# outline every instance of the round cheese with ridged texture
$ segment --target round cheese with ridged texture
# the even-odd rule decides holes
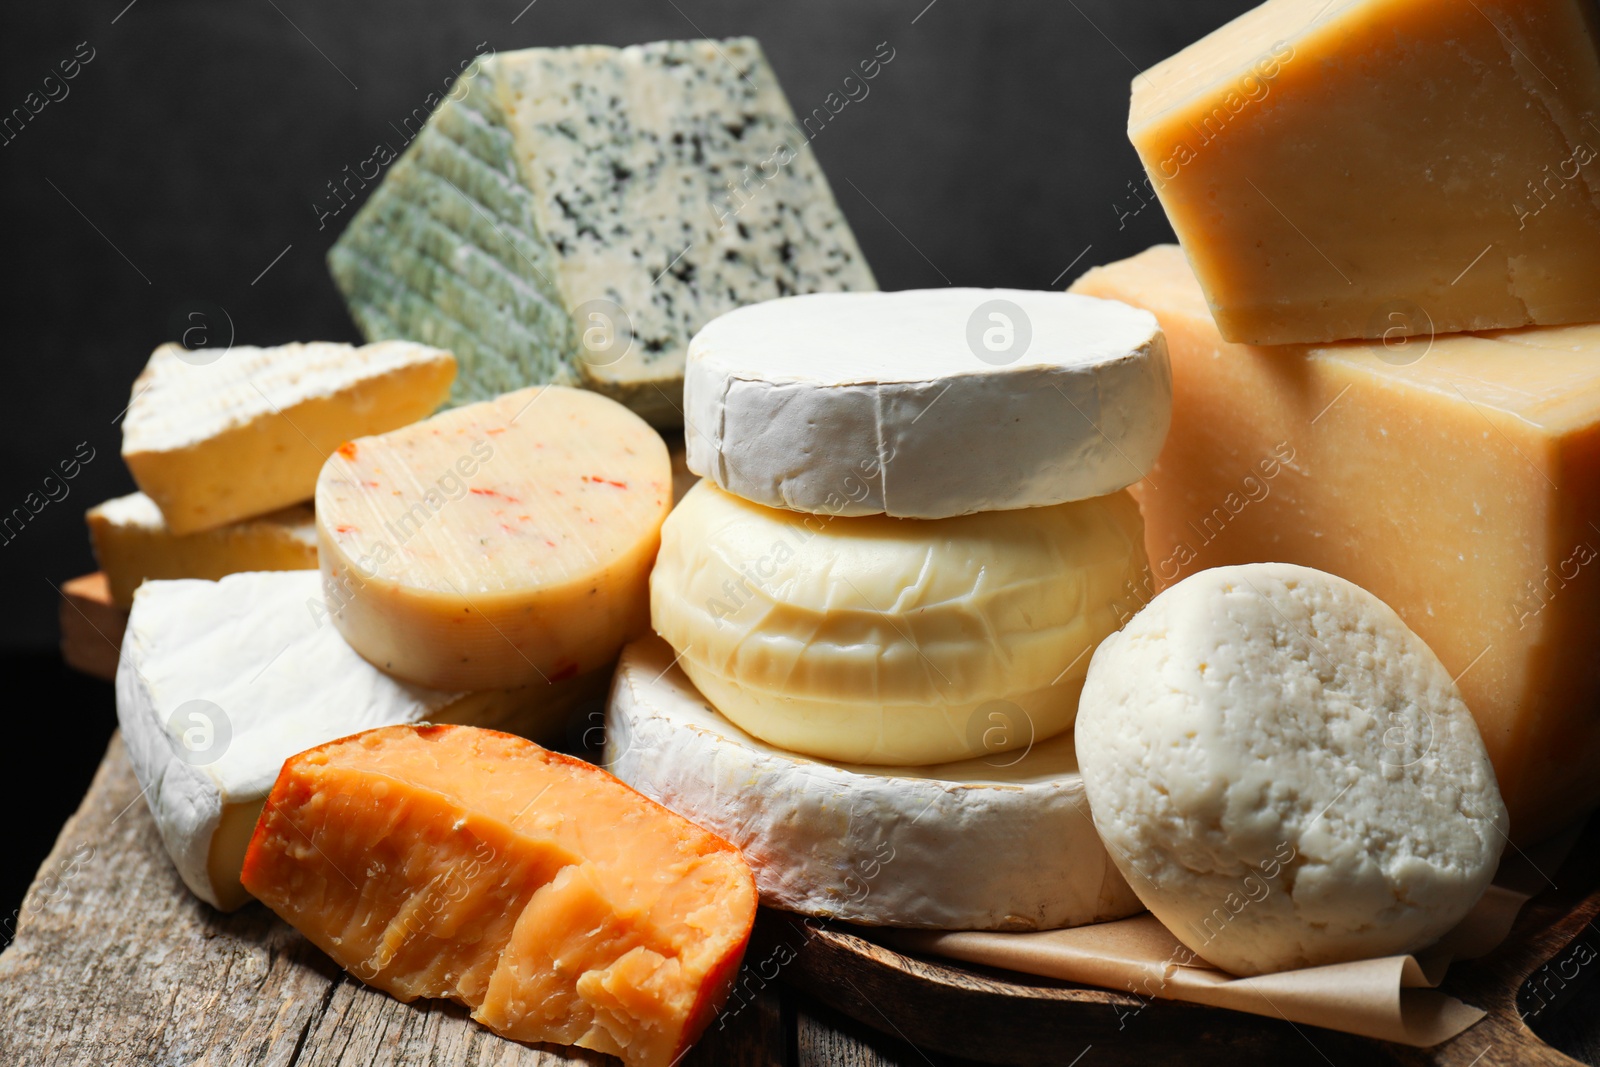
[[[1135,892],[1174,935],[1209,962],[1235,974],[1249,975],[1415,951],[1431,943],[1462,919],[1490,882],[1506,840],[1507,816],[1479,732],[1449,673],[1430,649],[1380,600],[1347,580],[1306,567],[1267,563],[1203,570],[1165,591],[1094,654],[1075,733],[1096,825]]]
[[[933,767],[876,767],[815,761],[769,745],[745,733],[711,708],[677,665],[671,647],[650,637],[625,648],[614,679],[605,725],[605,767],[625,782],[694,822],[737,844],[754,870],[763,904],[791,911],[863,924],[935,929],[1044,930],[1119,918],[1144,909],[1111,862],[1091,823],[1070,735],[1021,749]]]
[[[662,550],[650,582],[653,626],[681,655],[682,668],[719,710],[751,735],[799,754],[850,762],[915,765],[953,761],[1042,740],[1071,727],[1090,651],[1119,624],[1119,599],[1146,566],[1138,508],[1126,493],[1067,504],[938,520],[821,516],[754,505],[702,481],[687,494],[663,527]]]
[[[590,392],[551,386],[509,393],[491,401],[460,407],[390,433],[348,442],[327,460],[317,483],[316,511],[324,594],[338,629],[355,650],[381,669],[417,684],[446,689],[494,689],[576,676],[612,660],[623,643],[648,628],[648,577],[671,498],[671,468],[665,443],[651,427],[620,404]]]
[[[1172,388],[1165,339],[1153,314],[1122,303],[1067,293],[1014,290],[945,289],[883,293],[822,293],[767,301],[726,313],[702,328],[689,345],[684,392],[688,467],[726,489],[758,503],[824,514],[941,518],[981,512],[1050,505],[1107,495],[1138,481],[1154,462],[1170,425]]]

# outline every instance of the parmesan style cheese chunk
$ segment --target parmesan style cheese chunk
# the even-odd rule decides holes
[[[1046,930],[1119,918],[1144,909],[1112,864],[1092,824],[1070,734],[1013,751],[931,767],[874,767],[817,761],[775,748],[745,733],[711,708],[676,665],[671,648],[654,636],[627,646],[617,669],[605,722],[605,766],[639,791],[738,845],[752,866],[765,905],[856,923],[932,929]],[[992,743],[1008,728],[1026,728],[995,707],[984,727]]]
[[[1025,746],[1070,728],[1091,649],[1118,625],[1113,600],[1146,569],[1138,510],[1126,492],[1069,504],[935,520],[878,517],[833,518],[765,507],[736,497],[703,480],[687,493],[662,530],[662,549],[650,583],[654,628],[680,653],[683,670],[719,711],[750,734],[781,748],[822,759],[900,765],[941,763]],[[990,717],[998,704],[1012,726],[995,732]]]
[[[86,512],[86,519],[96,559],[107,578],[113,602],[125,609],[131,606],[134,590],[146,579],[219,578],[236,572],[311,569],[317,568],[316,538],[311,507],[299,504],[265,515],[187,535],[173,535],[155,502],[141,492],[104,502]]]
[[[1448,672],[1422,641],[1380,600],[1344,579],[1305,567],[1267,563],[1202,571],[1166,591],[1094,653],[1075,734],[1096,825],[1136,894],[1181,942],[1218,967],[1241,976],[1416,951],[1457,925],[1488,885],[1506,841],[1507,817],[1479,733]]]
[[[1600,53],[1593,0],[1270,0],[1134,79],[1129,134],[1200,281],[1223,338],[1268,345],[1600,320]]]
[[[235,574],[218,581],[151,581],[138,588],[129,618],[116,680],[118,721],[136,773],[164,844],[185,883],[197,896],[227,911],[249,900],[239,883],[240,864],[260,807],[285,758],[314,745],[371,727],[424,720],[495,726],[537,736],[560,735],[568,709],[604,691],[604,677],[591,675],[554,685],[491,693],[440,692],[407,685],[382,674],[355,654],[327,621],[316,571]]]
[[[594,45],[501,52],[473,62],[328,255],[333,275],[368,338],[405,337],[445,345],[463,361],[455,401],[473,401],[541,382],[584,385],[617,398],[658,425],[680,426],[685,349],[692,334],[716,315],[744,304],[796,293],[876,287],[804,133],[754,38],[665,42],[617,48]]]
[[[948,289],[877,294],[821,294],[770,301],[728,313],[703,328],[691,342],[684,391],[688,467],[727,490],[757,503],[818,513],[936,518],[1061,503],[1114,493],[1139,479],[1158,453],[1170,419],[1171,386],[1164,341],[1153,315],[1118,303],[1057,293],[1010,290]]]
[[[387,431],[427,416],[446,398],[456,367],[451,353],[398,341],[358,347],[321,342],[268,348],[234,347],[219,354],[203,349],[192,353],[173,343],[157,348],[133,386],[133,397],[124,417],[122,455],[140,489],[156,502],[171,533],[181,535],[216,527],[311,499],[319,468],[334,447],[353,437]]]
[[[1532,843],[1579,816],[1600,800],[1600,661],[1593,653],[1600,597],[1600,326],[1576,326],[1309,348],[1255,348],[1222,342],[1184,257],[1175,246],[1163,246],[1085,275],[1074,288],[1149,308],[1161,321],[1171,348],[1175,401],[1170,437],[1148,480],[1137,487],[1155,586],[1129,586],[1120,611],[1132,615],[1156,590],[1204,567],[1264,561],[1294,562],[1339,574],[1380,596],[1426,641],[1456,679],[1484,737],[1519,843]]]
[[[648,575],[658,547],[660,526],[672,503],[670,460],[661,436],[621,405],[593,393],[555,386],[525,390],[453,410],[389,434],[347,442],[325,465],[318,481],[315,505],[327,604],[341,633],[368,661],[401,678],[438,688],[489,689],[563,680],[608,664],[622,645],[648,628]]]
[[[713,1017],[732,984],[755,916],[756,892],[749,869],[733,846],[663,808],[589,764],[497,732],[459,727],[390,727],[331,743],[289,759],[271,792],[245,859],[244,882],[251,891],[359,979],[407,1001],[419,997],[448,998],[470,1007],[474,1018],[511,1040],[574,1044],[619,1056],[631,1067],[669,1067]]]

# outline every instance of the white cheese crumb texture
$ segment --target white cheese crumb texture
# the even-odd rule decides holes
[[[1095,823],[1133,889],[1173,934],[1206,960],[1235,974],[1254,974],[1416,950],[1435,940],[1462,919],[1490,882],[1506,840],[1507,816],[1479,732],[1448,672],[1428,647],[1380,600],[1344,579],[1305,567],[1269,563],[1204,570],[1167,590],[1094,653],[1075,733]]]

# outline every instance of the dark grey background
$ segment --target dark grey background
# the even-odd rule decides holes
[[[320,232],[314,208],[346,165],[355,167],[477,49],[750,34],[760,38],[797,112],[810,112],[885,40],[896,53],[862,100],[849,104],[812,143],[884,289],[964,284],[1034,288],[1064,286],[1082,270],[1172,238],[1157,206],[1138,211],[1129,187],[1143,176],[1123,132],[1132,75],[1252,6],[1248,0],[804,0],[780,4],[744,0],[479,0],[450,3],[284,0],[7,3],[0,35],[0,117],[11,112],[86,41],[94,57],[0,152],[0,211],[4,211],[4,388],[0,392],[0,514],[11,511],[85,441],[96,458],[1,551],[0,665],[9,680],[7,797],[27,802],[15,832],[16,863],[0,874],[0,905],[8,917],[62,821],[81,796],[115,721],[108,687],[61,670],[55,655],[56,583],[94,568],[81,516],[88,506],[134,488],[120,461],[117,418],[146,357],[197,301],[227,309],[241,343],[358,339],[322,262],[348,211]]]

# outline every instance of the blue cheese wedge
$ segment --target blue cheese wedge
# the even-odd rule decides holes
[[[874,289],[876,283],[757,41],[744,39],[661,42],[619,49],[600,46],[525,50],[481,58],[461,80],[331,250],[329,267],[368,338],[405,338],[449,348],[461,362],[452,401],[471,402],[534,383],[580,384],[615,397],[659,426],[680,425],[685,354],[690,336],[717,315],[749,303],[800,293]]]

